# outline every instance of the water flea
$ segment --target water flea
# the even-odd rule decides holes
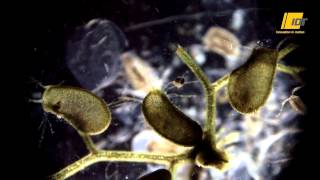
[[[236,56],[236,57],[240,55],[240,49],[241,45],[239,40],[236,36],[226,29],[219,27],[214,26],[210,28],[209,28],[203,38],[203,43],[205,47],[209,50],[214,52],[225,57],[228,56]]]

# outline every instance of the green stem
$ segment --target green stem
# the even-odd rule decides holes
[[[177,170],[178,166],[177,168],[177,163],[176,162],[172,162],[169,167],[169,170],[171,174],[171,180],[175,180],[176,178]]]
[[[289,45],[279,51],[278,56],[278,62],[284,57],[291,52],[297,48],[298,48],[298,45],[294,44],[289,44]]]
[[[230,74],[228,74],[218,79],[218,80],[211,84],[211,86],[215,89],[216,93],[218,91],[228,83],[229,77]]]
[[[215,91],[210,82],[208,78],[195,61],[179,44],[176,51],[176,53],[179,57],[188,67],[194,74],[199,80],[204,90],[206,103],[206,120],[204,130],[204,139],[205,141],[209,141],[212,146],[215,146],[215,120],[216,114]]]
[[[78,132],[79,134],[82,138],[88,150],[92,153],[96,153],[97,151],[96,145],[94,144],[90,136],[84,133],[80,132]]]
[[[305,70],[304,68],[300,67],[291,66],[287,66],[282,64],[277,64],[277,70],[280,72],[285,73],[291,75],[295,77],[296,76],[298,76],[298,74]]]
[[[190,163],[194,162],[194,158],[190,158],[188,159],[179,159],[175,161],[171,162],[171,164],[169,166],[169,170],[171,174],[171,180],[175,180],[179,178],[175,178],[177,177],[177,170],[180,166],[182,164]]]
[[[182,160],[188,160],[191,154],[189,152],[181,154],[173,155],[166,155],[151,153],[146,153],[126,151],[113,151],[99,150],[95,153],[91,153],[75,162],[69,165],[63,169],[49,177],[49,179],[59,180],[61,179],[65,179],[71,176],[89,166],[96,163],[108,161],[109,162],[128,162],[149,163],[160,164],[168,166],[173,162],[178,162]]]

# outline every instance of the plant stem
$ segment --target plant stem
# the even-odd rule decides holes
[[[171,180],[175,180],[176,179],[177,163],[173,162],[172,162],[169,167],[169,170],[171,174]]]
[[[96,145],[94,144],[90,136],[84,133],[78,131],[79,134],[82,138],[88,150],[92,153],[96,153],[97,151]]]
[[[204,140],[210,142],[211,146],[215,146],[215,121],[216,113],[215,92],[214,87],[212,87],[210,82],[208,78],[195,61],[179,44],[176,51],[176,53],[179,57],[188,67],[199,80],[204,90],[205,97],[206,103],[206,120],[204,130]]]
[[[132,162],[149,163],[160,164],[168,166],[173,162],[177,162],[189,159],[191,154],[188,152],[182,154],[172,155],[166,155],[151,153],[146,153],[126,151],[115,151],[97,150],[96,153],[91,153],[71,164],[66,167],[58,172],[49,177],[49,179],[54,179],[56,180],[65,179],[71,176],[89,166],[95,163],[107,161],[110,162]]]
[[[190,158],[191,159],[181,159],[171,162],[172,163],[168,166],[170,167],[168,168],[171,174],[171,180],[175,180],[178,179],[176,175],[177,175],[177,170],[180,166],[182,164],[188,163],[192,163],[194,160]]]
[[[211,85],[215,90],[216,93],[218,91],[228,83],[229,77],[230,74],[228,74],[218,79],[218,80],[211,84]]]
[[[300,46],[296,45],[297,44],[289,44],[289,45],[279,51],[278,56],[278,62],[284,57],[288,54]]]
[[[280,72],[285,73],[291,75],[295,77],[296,76],[298,76],[298,74],[305,70],[304,68],[300,67],[291,66],[287,66],[282,64],[277,64],[277,70]]]

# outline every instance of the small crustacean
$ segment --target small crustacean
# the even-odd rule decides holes
[[[289,103],[292,109],[301,114],[305,114],[306,112],[306,108],[303,102],[300,97],[295,95],[291,95],[291,97],[289,99]]]
[[[172,82],[172,83],[175,87],[179,89],[180,88],[184,86],[185,82],[185,81],[184,77],[178,76],[180,77],[178,77],[173,81]]]
[[[187,73],[186,71],[183,75],[179,76],[176,77],[173,81],[169,82],[165,88],[163,89],[167,91],[174,88],[179,89],[185,86],[185,85],[197,83],[200,81],[187,81],[185,75],[186,77],[186,73]],[[181,96],[183,96],[182,94]]]
[[[203,38],[203,43],[206,49],[207,49],[225,57],[232,56],[239,57],[240,53],[241,44],[237,37],[227,30],[221,27],[217,27],[215,26],[210,28],[209,28]]]
[[[281,114],[286,103],[289,102],[291,108],[296,112],[300,114],[305,114],[307,110],[306,106],[305,105],[299,96],[295,95],[295,91],[296,92],[303,87],[301,86],[294,88],[291,93],[290,97],[289,97],[282,102],[281,106],[280,111],[277,115],[278,118]]]
[[[66,64],[72,74],[82,87],[96,93],[112,84],[117,80],[120,70],[121,63],[119,57],[126,47],[128,43],[125,35],[122,31],[114,22],[104,19],[97,18],[90,21],[82,26],[77,27],[70,38],[68,38],[65,51],[65,55]]]
[[[144,94],[144,95],[148,93],[151,90],[155,88],[160,88],[162,83],[155,70],[147,63],[139,57],[132,53],[128,52],[123,54],[122,54],[121,58],[122,60],[125,73],[130,83],[133,87],[136,90]]]

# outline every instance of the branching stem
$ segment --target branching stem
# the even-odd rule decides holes
[[[164,165],[168,166],[171,165],[171,162],[177,162],[186,161],[190,160],[191,153],[187,152],[182,154],[174,155],[167,155],[151,153],[146,153],[126,151],[113,151],[101,150],[97,150],[96,153],[90,153],[84,157],[69,165],[63,169],[49,177],[49,179],[54,179],[56,180],[65,179],[71,176],[89,166],[96,163],[101,162],[124,162],[151,163]]]
[[[199,80],[201,84],[203,89],[204,89],[206,109],[206,118],[204,130],[204,140],[210,142],[211,146],[215,146],[215,124],[216,110],[216,106],[215,91],[214,86],[211,86],[211,82],[193,58],[179,45],[178,46],[176,52],[176,53],[179,57],[189,68],[193,73]]]

